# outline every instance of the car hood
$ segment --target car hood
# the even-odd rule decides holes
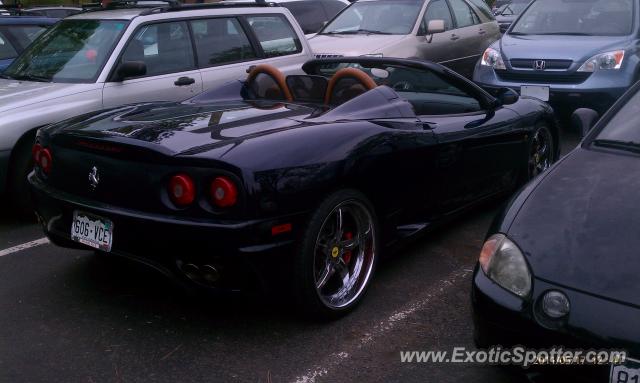
[[[556,59],[571,60],[577,62],[583,62],[596,54],[606,52],[612,50],[624,48],[626,44],[625,39],[618,36],[614,37],[590,36],[545,36],[539,35],[519,36],[510,34],[506,34],[500,41],[500,45],[502,52],[507,59]]]
[[[367,35],[363,34],[355,35],[322,35],[318,34],[309,40],[312,50],[316,55],[323,54],[350,56],[359,56],[373,53],[377,53],[391,45],[395,44],[407,37],[407,35]]]
[[[526,255],[535,277],[602,297],[640,306],[640,279],[637,275],[640,271],[640,236],[638,232],[640,225],[640,205],[636,200],[640,185],[640,159],[634,156],[615,154],[578,148],[555,167],[528,197],[515,218],[507,233],[520,247]]]
[[[2,112],[7,112],[15,109],[66,96],[88,90],[96,87],[96,84],[81,84],[59,83],[37,82],[0,79],[0,117]]]

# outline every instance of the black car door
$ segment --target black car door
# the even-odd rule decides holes
[[[391,68],[383,83],[393,88],[399,97],[409,102],[426,131],[432,132],[436,141],[435,154],[428,161],[419,163],[423,170],[416,170],[415,175],[423,178],[424,182],[416,182],[415,186],[421,188],[424,197],[434,199],[420,205],[432,210],[425,212],[430,216],[455,210],[505,188],[507,184],[514,185],[519,171],[527,166],[526,130],[519,125],[520,117],[507,107],[497,107],[494,99],[471,83],[446,69],[437,67],[430,71],[427,66],[420,68],[414,67]]]
[[[444,213],[455,211],[481,199],[514,186],[526,163],[526,132],[518,127],[517,114],[508,108],[499,108],[493,111],[481,111],[473,113],[421,116],[422,120],[430,125],[434,132],[438,141],[438,175],[440,182],[440,211]]]

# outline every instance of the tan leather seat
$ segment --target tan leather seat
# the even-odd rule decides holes
[[[357,81],[358,85],[362,85],[362,89],[355,89],[350,98],[355,97],[369,90],[376,88],[378,86],[371,77],[361,70],[356,68],[343,68],[336,72],[330,81],[327,87],[327,91],[325,97],[325,104],[330,105],[334,102],[336,90],[339,89],[338,85],[340,81],[348,79],[353,79]]]

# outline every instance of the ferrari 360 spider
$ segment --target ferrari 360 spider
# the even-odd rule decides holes
[[[249,281],[269,280],[271,268],[286,269],[291,292],[304,311],[319,316],[337,316],[350,310],[363,298],[381,251],[390,245],[432,227],[486,199],[510,192],[550,166],[559,156],[558,134],[552,110],[544,103],[504,88],[495,98],[461,76],[437,64],[401,59],[363,57],[314,60],[304,65],[305,75],[283,76],[276,68],[261,65],[251,69],[246,81],[235,81],[181,103],[148,103],[124,106],[80,116],[39,130],[33,152],[36,167],[29,177],[37,213],[47,236],[57,245],[85,248],[140,260],[180,279],[215,289],[239,289]]]

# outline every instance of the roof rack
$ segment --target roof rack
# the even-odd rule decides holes
[[[246,7],[270,7],[277,6],[277,4],[263,0],[256,0],[252,3],[248,3],[235,2],[231,3],[222,1],[215,3],[206,3],[186,4],[176,0],[119,0],[109,2],[104,6],[102,2],[85,4],[81,7],[87,12],[94,11],[119,9],[142,8],[149,8],[140,13],[141,16],[159,12],[167,12],[206,9],[245,8]]]
[[[268,2],[265,0],[256,0],[252,3],[248,2],[245,3],[241,2],[228,2],[222,1],[215,3],[205,3],[187,4],[179,2],[175,2],[178,4],[172,6],[158,7],[144,11],[141,15],[146,15],[158,12],[170,12],[191,10],[210,9],[244,8],[251,7],[274,7],[279,5],[273,2]]]

